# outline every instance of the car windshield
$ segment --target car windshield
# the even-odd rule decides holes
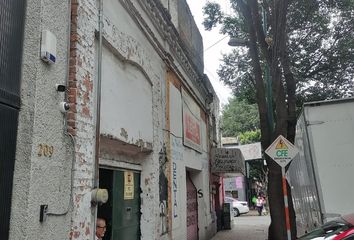
[[[352,225],[340,218],[335,220],[334,220],[324,224],[324,225],[297,239],[301,240],[320,239],[331,239],[344,231],[348,230],[349,228],[353,227]]]

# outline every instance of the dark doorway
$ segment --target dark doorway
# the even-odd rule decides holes
[[[100,169],[100,188],[106,188],[109,192],[109,201],[98,208],[98,216],[107,220],[107,231],[104,240],[136,240],[140,239],[140,214],[141,216],[140,207],[140,173],[128,170],[120,170]]]

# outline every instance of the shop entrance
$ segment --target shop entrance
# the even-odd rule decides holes
[[[136,240],[140,239],[140,173],[128,170],[120,170],[100,169],[100,188],[106,188],[109,192],[109,199],[107,203],[99,206],[97,216],[106,219],[107,225],[106,235],[103,240]]]

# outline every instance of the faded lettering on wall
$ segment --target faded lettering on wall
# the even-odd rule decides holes
[[[178,217],[178,210],[177,193],[178,186],[177,183],[177,165],[174,161],[173,164],[173,195],[174,199],[173,204],[173,217],[176,218]]]

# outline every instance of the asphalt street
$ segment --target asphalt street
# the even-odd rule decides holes
[[[223,230],[218,232],[211,240],[266,240],[268,233],[268,229],[270,222],[270,215],[264,216],[258,216],[257,212],[252,210],[248,214],[239,216],[234,218],[233,221],[231,230]]]

